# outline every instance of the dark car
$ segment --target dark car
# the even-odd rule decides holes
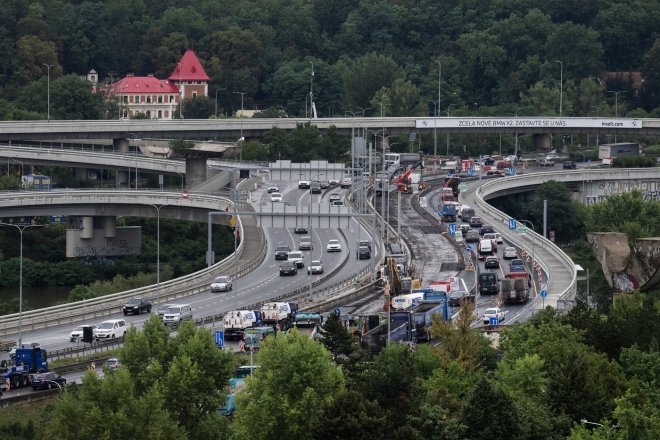
[[[484,225],[480,227],[479,231],[479,235],[482,236],[487,233],[495,233],[495,231],[493,227],[489,225]]]
[[[467,233],[464,239],[466,243],[476,243],[480,241],[480,237],[478,231],[472,229],[467,232]]]
[[[307,234],[308,232],[308,228],[306,227],[297,227],[294,229],[294,233],[297,234]]]
[[[135,314],[139,315],[144,312],[149,313],[151,312],[152,306],[151,302],[145,298],[132,298],[128,303],[124,305],[122,309],[124,316],[131,314]]]
[[[513,259],[514,260],[511,260],[509,272],[525,272],[525,268],[524,261],[521,259]]]
[[[321,187],[322,189],[326,189],[330,187],[330,183],[327,181],[322,181],[321,183]]]
[[[482,222],[481,218],[477,216],[472,216],[469,221],[469,223],[470,227],[475,228],[479,228],[483,225]]]
[[[463,290],[457,290],[455,291],[451,291],[448,295],[448,305],[452,307],[460,307],[463,303],[470,302],[474,303],[475,299],[475,295],[470,293]]]
[[[369,247],[365,246],[360,246],[358,249],[358,259],[369,259],[371,255],[371,251],[370,251]]]
[[[498,257],[494,256],[487,256],[485,260],[485,267],[486,269],[493,268],[499,268],[499,261]]]
[[[288,255],[291,250],[289,246],[287,245],[281,245],[276,248],[275,253],[275,259],[278,260],[286,260],[288,257]]]
[[[35,375],[32,380],[31,383],[33,390],[42,389],[52,389],[50,388],[66,385],[66,380],[64,377],[60,376],[53,372],[48,372],[44,373],[40,373]]]
[[[563,169],[576,169],[577,167],[575,163],[571,161],[565,161],[563,164]]]
[[[297,273],[297,265],[295,262],[291,261],[286,261],[281,264],[279,269],[280,273],[281,276],[286,275],[296,275]]]
[[[488,272],[484,273],[479,274],[478,282],[479,290],[480,294],[499,294],[499,280],[496,274],[492,272]]]

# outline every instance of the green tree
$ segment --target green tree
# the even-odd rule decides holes
[[[196,96],[184,100],[183,107],[183,114],[185,119],[207,119],[214,114],[214,101],[208,97],[202,96]]]
[[[185,432],[167,412],[164,397],[155,386],[140,397],[135,394],[131,378],[127,370],[118,370],[112,374],[108,374],[102,379],[90,372],[83,379],[82,386],[69,386],[55,403],[44,427],[44,438],[56,438],[66,440],[81,440],[94,438],[187,439]]]
[[[342,390],[335,398],[329,406],[325,409],[325,413],[321,417],[323,423],[316,427],[314,432],[310,433],[308,438],[318,440],[332,440],[336,439],[355,440],[372,439],[376,440],[390,438],[385,431],[387,424],[386,416],[376,402],[367,401],[362,394],[351,390]]]
[[[246,387],[237,397],[237,410],[233,427],[237,435],[257,440],[278,438],[297,439],[309,439],[309,434],[321,428],[323,421],[322,415],[344,388],[344,380],[341,372],[332,362],[330,353],[321,346],[298,332],[294,329],[285,335],[267,338],[264,342],[257,356],[260,367],[253,376],[246,381]]]
[[[494,386],[487,379],[483,378],[476,384],[472,394],[465,404],[461,422],[466,426],[466,437],[475,440],[488,440],[517,438],[518,432],[518,415],[512,400],[504,391]]]
[[[573,201],[567,188],[563,183],[555,181],[548,181],[540,185],[537,189],[534,199],[529,208],[528,220],[532,222],[536,229],[537,233],[541,231],[543,220],[544,200],[547,200],[547,225],[548,231],[555,231],[555,237],[556,241],[564,243],[568,242],[579,236],[583,231],[583,227],[578,217],[577,202]]]
[[[323,324],[319,332],[322,338],[321,342],[332,355],[336,361],[341,356],[348,357],[356,348],[352,336],[346,328],[342,324],[340,316],[335,313],[331,313]]]
[[[393,85],[395,80],[403,77],[402,71],[396,63],[391,57],[386,56],[375,53],[369,53],[355,62],[346,72],[343,79],[343,85],[342,98],[346,108],[368,107],[372,98],[382,87],[389,88]]]

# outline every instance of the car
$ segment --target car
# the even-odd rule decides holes
[[[282,202],[282,197],[281,193],[277,192],[273,192],[271,195],[271,202],[274,203],[278,202]]]
[[[370,240],[362,239],[358,241],[358,248],[364,246],[368,247],[370,251],[371,249],[371,242]]]
[[[305,236],[300,238],[299,243],[299,250],[312,250],[313,248],[312,238],[309,236]]]
[[[521,259],[512,259],[509,268],[510,273],[511,272],[525,272],[525,265],[523,260]]]
[[[490,256],[486,257],[485,262],[484,264],[486,269],[493,268],[499,268],[499,260],[497,256]]]
[[[328,181],[330,186],[337,185],[341,182],[337,179],[329,179],[329,181]]]
[[[287,245],[280,245],[276,248],[275,253],[275,259],[278,260],[285,260],[288,258],[288,254],[291,250],[289,246]]]
[[[487,233],[482,236],[482,239],[491,241],[492,247],[494,252],[497,252],[497,238],[495,234],[496,233]]]
[[[298,188],[301,189],[309,189],[310,187],[310,181],[305,179],[301,179],[298,183]]]
[[[464,236],[470,229],[470,225],[466,223],[463,223],[458,226],[458,230],[460,230],[463,234]]]
[[[328,189],[330,187],[330,183],[327,181],[321,181],[321,188],[324,189]]]
[[[297,227],[294,229],[294,233],[297,234],[307,234],[308,232],[308,228],[306,227]]]
[[[484,324],[489,325],[491,322],[491,318],[496,319],[496,323],[499,324],[505,320],[505,312],[498,307],[493,307],[495,308],[490,308],[486,309],[483,315],[483,320]]]
[[[563,164],[563,169],[576,169],[577,167],[576,163],[572,161],[565,161]]]
[[[519,159],[518,158],[516,155],[509,155],[504,158],[504,162],[505,161],[509,162],[514,163],[518,162]]]
[[[327,244],[326,248],[327,252],[341,252],[341,244],[339,240],[335,239],[330,239]]]
[[[343,201],[341,200],[336,200],[331,203],[331,206],[341,207],[345,206]]]
[[[70,342],[75,342],[79,340],[82,340],[84,328],[86,327],[90,327],[92,328],[92,332],[98,326],[95,324],[91,324],[87,325],[80,325],[78,326],[70,333],[69,338]]]
[[[329,201],[331,205],[334,201],[340,201],[341,199],[341,195],[337,193],[331,193],[329,196]]]
[[[553,161],[559,158],[559,155],[553,152],[550,153],[545,156],[545,160]]]
[[[168,303],[169,304],[164,304],[159,306],[158,311],[158,315],[161,320],[166,312],[169,308],[175,305],[176,304],[172,304]]]
[[[495,231],[496,240],[497,244],[503,244],[504,240],[503,241],[503,237],[500,233],[496,232]]]
[[[448,295],[448,305],[452,307],[460,307],[463,303],[468,302],[475,303],[475,295],[469,293],[469,292],[462,290],[452,290]]]
[[[103,321],[94,331],[94,337],[97,341],[103,339],[113,339],[125,336],[128,329],[127,325],[125,320],[121,319],[115,319],[111,320]]]
[[[369,247],[365,246],[359,246],[358,248],[357,255],[359,260],[364,259],[370,259],[371,255],[371,251]]]
[[[122,307],[123,315],[134,314],[139,315],[144,312],[149,313],[151,312],[152,306],[151,302],[145,298],[132,298],[129,302]]]
[[[471,228],[479,228],[482,226],[482,222],[480,217],[476,216],[472,216],[469,220],[469,224]]]
[[[321,193],[322,189],[321,182],[319,181],[312,181],[310,185],[310,193],[314,194],[319,193]]]
[[[297,268],[301,268],[304,267],[304,256],[303,252],[299,251],[293,251],[289,252],[287,257],[287,261],[293,262],[296,264]]]
[[[275,192],[279,192],[279,187],[276,185],[270,185],[272,186],[268,186],[267,191],[268,194],[275,193]]]
[[[211,284],[211,293],[217,292],[230,291],[233,287],[231,278],[228,276],[217,276]]]
[[[172,304],[165,312],[162,318],[163,325],[177,325],[184,321],[193,319],[192,308],[191,304]]]
[[[489,225],[482,225],[479,230],[479,234],[482,236],[487,233],[495,233],[495,231],[493,227]],[[496,239],[496,237],[493,238]]]
[[[117,370],[121,368],[121,364],[118,358],[109,358],[103,363],[104,370],[107,370],[108,372],[112,372]]]
[[[280,265],[279,270],[280,276],[287,275],[296,275],[297,273],[297,264],[292,261],[285,261]]]
[[[480,241],[480,237],[478,231],[474,230],[475,229],[470,229],[467,233],[464,239],[466,243],[476,243]]]
[[[32,379],[31,384],[33,390],[44,389],[50,389],[56,387],[60,388],[66,384],[66,379],[54,372],[45,372],[36,374]]]
[[[307,269],[307,273],[310,274],[322,274],[324,271],[322,262],[319,260],[312,260],[310,264]]]
[[[342,188],[347,188],[351,186],[353,182],[351,177],[345,177],[341,179],[340,186]]]
[[[555,164],[554,160],[546,158],[538,162],[538,166],[541,167],[554,167],[555,165]]]
[[[503,256],[504,259],[514,259],[518,258],[516,248],[514,247],[509,246],[504,249]]]

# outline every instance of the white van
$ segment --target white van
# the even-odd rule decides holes
[[[93,330],[94,337],[96,340],[105,339],[112,339],[121,337],[125,336],[127,330],[127,326],[125,320],[121,319],[111,320],[103,321],[97,328]]]
[[[190,304],[172,304],[165,312],[163,316],[163,323],[166,325],[177,325],[184,321],[193,319],[192,313],[192,309]]]
[[[491,240],[489,239],[482,239],[479,243],[478,249],[479,255],[479,259],[484,259],[486,255],[487,256],[488,256],[492,255],[493,251],[493,244]]]

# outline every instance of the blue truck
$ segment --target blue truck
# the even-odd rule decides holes
[[[444,222],[455,222],[457,217],[457,207],[454,201],[447,203],[443,203],[442,208],[439,214],[441,215]]]
[[[31,386],[32,375],[36,373],[48,371],[47,351],[36,346],[36,348],[18,348],[15,353],[14,366],[8,367],[3,367],[0,371],[1,378],[4,383],[8,383],[12,389],[22,387]]]

